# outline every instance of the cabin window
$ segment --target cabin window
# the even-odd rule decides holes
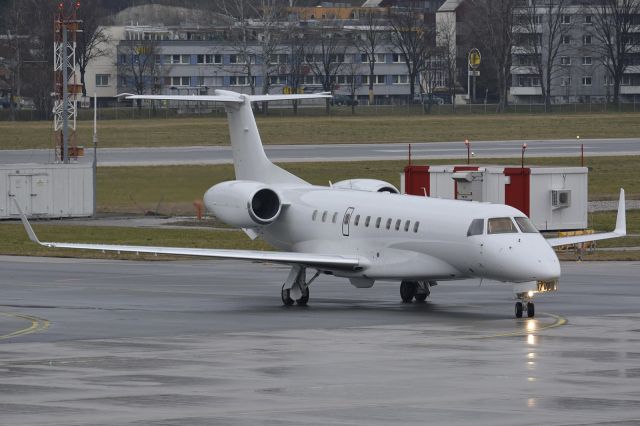
[[[420,222],[418,221],[416,221],[413,228],[413,232],[416,233],[418,232],[418,230]]]
[[[512,220],[508,217],[502,217],[498,218],[492,218],[488,219],[488,223],[487,232],[489,234],[516,233],[518,232]]]
[[[538,233],[538,231],[530,220],[526,217],[516,217],[514,218],[516,222],[516,223],[520,229],[521,232],[526,233]]]
[[[332,219],[332,223],[336,223],[338,214],[336,211],[333,215]]]
[[[380,228],[381,221],[381,217],[378,217],[376,220],[375,228],[376,226],[376,228]]]
[[[387,221],[386,225],[386,229],[389,230],[391,226],[392,220],[390,217]]]
[[[398,231],[400,228],[401,223],[401,219],[397,219],[395,226],[395,230]]]
[[[322,215],[322,222],[326,222],[327,217],[328,215],[328,211],[324,211]]]
[[[360,217],[359,213],[358,215],[356,215],[354,222],[354,226],[358,226],[360,218]]]
[[[482,235],[484,230],[484,219],[474,219],[469,227],[467,234],[467,236]]]
[[[410,226],[410,222],[408,219],[405,223],[404,227],[404,231],[407,232],[408,232]]]
[[[365,227],[369,227],[371,217],[369,216],[367,216],[365,220]]]
[[[313,214],[312,215],[312,220],[315,221],[317,217],[318,211],[319,210],[314,210]]]

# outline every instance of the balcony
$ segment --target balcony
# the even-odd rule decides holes
[[[510,94],[513,96],[534,96],[538,95],[538,96],[542,95],[542,92],[541,87],[537,86],[533,86],[535,87],[511,87],[510,90]]]

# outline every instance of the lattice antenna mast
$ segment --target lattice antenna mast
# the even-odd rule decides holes
[[[54,105],[53,109],[54,121],[54,131],[56,135],[56,159],[64,163],[69,163],[69,150],[70,142],[75,143],[77,110],[77,97],[81,90],[81,85],[77,84],[75,69],[76,60],[75,56],[77,40],[77,33],[81,31],[80,26],[81,21],[77,20],[77,11],[80,6],[80,1],[73,1],[63,0],[58,3],[54,21]]]

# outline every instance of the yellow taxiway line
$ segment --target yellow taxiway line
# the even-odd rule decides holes
[[[555,320],[553,323],[546,325],[537,324],[536,318],[527,319],[524,324],[525,329],[512,332],[500,333],[492,335],[472,337],[476,339],[484,339],[504,337],[515,337],[526,336],[537,333],[542,331],[560,327],[568,323],[567,319],[561,316],[547,313],[542,313],[542,314]],[[534,326],[530,328],[529,324],[533,324]],[[532,322],[536,321],[536,323]]]
[[[32,316],[20,314],[8,313],[0,312],[0,316],[2,316],[24,320],[31,322],[29,326],[7,334],[0,335],[0,340],[4,340],[26,335],[47,330],[50,325],[50,321],[48,320]]]

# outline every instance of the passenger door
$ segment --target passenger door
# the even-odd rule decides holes
[[[342,222],[342,230],[343,236],[349,236],[349,227],[352,214],[354,210],[354,208],[353,207],[349,207],[346,211]]]

